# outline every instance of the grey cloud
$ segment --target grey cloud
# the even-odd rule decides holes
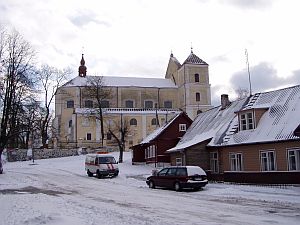
[[[221,3],[225,4],[229,4],[235,7],[237,7],[243,9],[266,9],[271,7],[275,0],[220,0]]]
[[[230,61],[226,55],[224,54],[225,55],[221,55],[213,57],[210,61],[211,62],[229,62]]]
[[[292,85],[299,84],[300,80],[300,70],[294,71],[293,75],[285,78],[278,76],[276,69],[272,65],[265,62],[263,62],[251,68],[250,69],[251,81],[252,91],[253,93],[258,92],[266,91],[267,90],[279,88],[283,86],[288,86]],[[249,78],[248,73],[245,69],[234,74],[231,78],[230,82],[232,86],[235,90],[239,88],[245,89],[249,89]]]
[[[106,27],[110,27],[111,25],[110,23],[106,21],[102,21],[98,19],[97,20],[97,15],[92,12],[88,11],[89,12],[78,12],[78,14],[69,18],[72,23],[76,26],[81,27],[92,22],[96,23],[97,24],[102,25]]]

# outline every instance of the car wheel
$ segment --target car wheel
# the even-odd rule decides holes
[[[96,175],[97,178],[100,179],[102,178],[102,176],[99,171],[100,170],[97,170]]]
[[[177,181],[174,185],[174,190],[176,191],[180,191],[181,189],[180,183],[178,182]]]
[[[87,171],[87,175],[90,177],[94,176],[93,175],[93,173],[91,173],[88,169]]]
[[[155,187],[155,185],[153,181],[149,181],[149,188],[150,188],[154,189]]]

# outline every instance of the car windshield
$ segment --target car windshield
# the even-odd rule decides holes
[[[99,157],[99,163],[102,164],[108,164],[113,163],[111,164],[116,164],[116,161],[114,157]]]

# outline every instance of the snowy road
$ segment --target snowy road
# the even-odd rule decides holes
[[[300,218],[300,187],[288,187],[284,189],[276,188],[218,184],[209,184],[201,191],[178,192],[160,189],[149,189],[145,183],[145,177],[150,174],[152,168],[147,166],[131,166],[130,161],[130,154],[126,153],[126,161],[120,165],[120,175],[112,179],[103,179],[91,178],[86,175],[83,166],[84,156],[77,156],[57,159],[41,160],[37,161],[37,165],[32,165],[28,162],[5,163],[5,174],[0,176],[0,225],[35,224],[60,224],[73,225],[86,224],[90,225],[103,224],[162,224],[166,225],[183,224],[299,224]]]

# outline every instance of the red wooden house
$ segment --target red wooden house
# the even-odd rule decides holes
[[[170,164],[170,156],[165,151],[175,146],[183,135],[184,135],[189,126],[192,124],[192,120],[188,117],[186,113],[182,112],[177,115],[165,125],[157,129],[149,135],[139,144],[131,147],[133,151],[132,164],[144,163],[149,164],[149,163],[158,164]]]

